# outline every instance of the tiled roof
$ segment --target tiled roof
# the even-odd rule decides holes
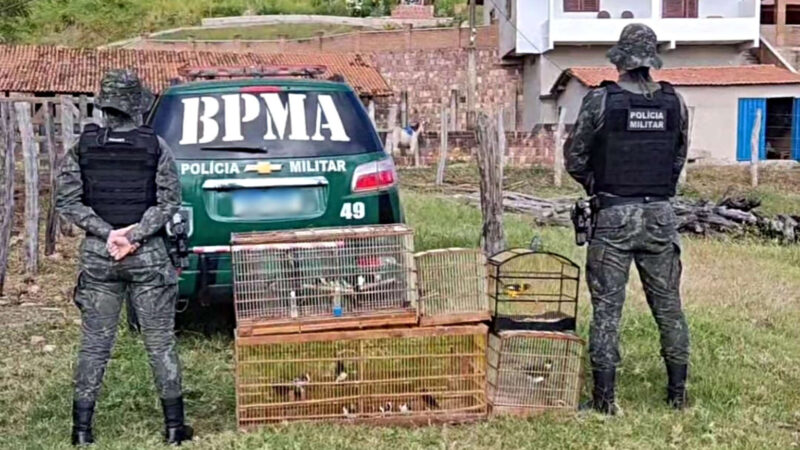
[[[48,46],[0,46],[0,91],[40,93],[48,92],[61,93],[91,93],[95,91],[103,74],[111,68],[134,68],[153,92],[159,92],[170,84],[170,79],[179,78],[179,70],[186,67],[292,65],[325,65],[330,75],[339,74],[360,94],[378,96],[391,94],[391,89],[374,65],[369,56],[358,54],[272,54],[116,49],[83,49]]]
[[[671,68],[653,71],[653,78],[657,81],[667,81],[677,86],[722,86],[757,85],[800,84],[800,76],[789,71],[772,65],[747,65],[745,66],[708,67],[695,67]],[[567,70],[557,82],[557,86],[562,84],[571,77],[576,79],[588,87],[596,87],[606,80],[615,80],[619,77],[615,68],[577,67]]]

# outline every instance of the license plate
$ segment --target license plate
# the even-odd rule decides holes
[[[234,216],[248,218],[282,216],[303,215],[313,211],[317,208],[315,196],[304,193],[302,189],[292,188],[286,189],[273,188],[269,189],[247,189],[235,191],[232,196],[232,211]]]

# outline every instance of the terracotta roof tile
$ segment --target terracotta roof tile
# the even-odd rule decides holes
[[[282,65],[323,65],[329,68],[329,75],[340,74],[359,94],[380,96],[391,94],[391,89],[368,56],[354,53],[332,54],[271,54],[119,49],[83,49],[46,46],[0,46],[0,91],[40,93],[48,92],[63,93],[91,93],[95,91],[103,74],[111,68],[132,68],[138,71],[145,83],[155,92],[159,92],[170,84],[170,79],[179,78],[180,68],[199,66],[247,66]]]
[[[800,75],[772,65],[749,65],[745,66],[670,68],[652,72],[654,79],[658,81],[667,81],[677,86],[721,86],[756,85],[800,84]],[[565,74],[568,78],[573,77],[588,87],[596,87],[606,80],[617,80],[618,74],[615,68],[576,67],[567,70]],[[560,82],[564,81],[563,76]]]

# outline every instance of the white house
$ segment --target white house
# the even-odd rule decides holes
[[[752,132],[760,109],[761,115],[759,150],[761,159],[800,160],[800,97],[800,75],[771,65],[749,65],[742,66],[674,68],[654,72],[654,79],[671,82],[685,101],[689,110],[690,147],[689,156],[701,163],[724,164],[750,160]],[[598,86],[605,80],[614,79],[617,74],[615,68],[577,67],[563,72],[549,90],[557,109],[564,109],[565,123],[574,124],[583,98],[589,90]]]
[[[486,15],[500,22],[499,51],[506,61],[517,60],[523,67],[523,101],[520,120],[522,129],[530,129],[539,124],[556,123],[557,113],[550,89],[562,72],[573,67],[609,67],[605,53],[618,38],[623,28],[630,23],[644,23],[654,29],[661,43],[660,48],[666,67],[709,66],[737,66],[755,63],[747,50],[760,45],[760,0],[486,0]]]

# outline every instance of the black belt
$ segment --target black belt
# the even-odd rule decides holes
[[[669,201],[669,197],[661,196],[649,196],[627,197],[614,197],[599,195],[595,198],[599,209],[607,208],[615,206],[635,204],[645,204],[659,202],[665,202]]]

